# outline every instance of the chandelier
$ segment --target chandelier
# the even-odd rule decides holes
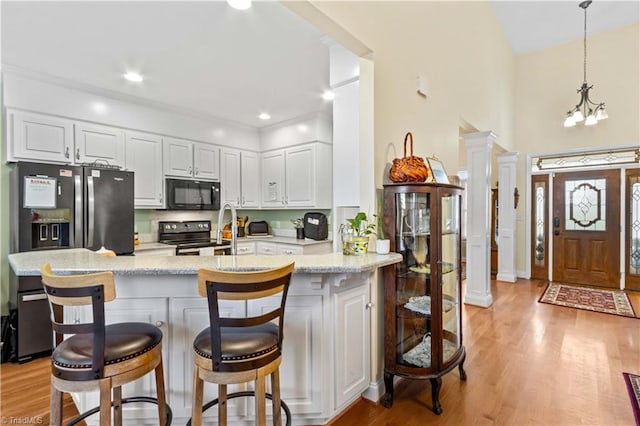
[[[587,9],[592,2],[591,0],[587,0],[580,3],[578,6],[584,10],[584,79],[582,85],[577,91],[580,95],[580,101],[574,108],[567,112],[567,116],[564,122],[564,127],[573,127],[579,122],[584,121],[587,126],[596,124],[600,120],[608,118],[604,102],[600,103],[593,103],[589,97],[589,92],[594,86],[587,84]]]

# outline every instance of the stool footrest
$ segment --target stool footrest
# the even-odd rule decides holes
[[[236,398],[241,397],[255,397],[255,391],[241,391],[227,394],[227,400]],[[281,398],[281,407],[285,413],[286,417],[286,426],[291,426],[291,413],[289,408],[287,404]],[[215,405],[217,405],[219,401],[217,398],[204,404],[202,410],[203,412]],[[266,393],[265,396],[268,399],[272,400],[273,398],[270,393]],[[191,417],[186,425],[187,426],[191,426]]]
[[[77,424],[81,421],[92,415],[97,413],[100,411],[100,407],[95,407],[87,411],[72,419],[72,420],[65,424],[65,426],[72,426]],[[123,398],[121,401],[122,404],[140,402],[146,402],[151,403],[158,404],[158,399],[153,397],[139,396],[135,396],[133,397]],[[167,426],[171,426],[172,420],[173,415],[170,406],[166,403],[167,415]],[[113,401],[111,405],[113,406]]]

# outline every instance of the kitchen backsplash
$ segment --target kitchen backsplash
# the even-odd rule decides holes
[[[138,234],[140,242],[153,242],[158,240],[158,222],[163,221],[168,221],[207,220],[211,221],[213,230],[217,229],[217,225],[218,211],[172,211],[150,210],[137,209],[135,212],[135,229]],[[238,216],[248,216],[249,222],[254,221],[267,221],[273,234],[278,236],[295,237],[295,230],[291,220],[303,217],[306,212],[313,211],[323,212],[327,217],[330,230],[332,221],[331,210],[315,209],[285,210],[246,210],[242,209],[237,211]],[[230,221],[231,216],[229,212],[225,212],[225,221]]]

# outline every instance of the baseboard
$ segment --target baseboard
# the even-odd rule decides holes
[[[377,403],[381,399],[385,392],[384,383],[383,379],[378,380],[380,381],[370,383],[369,387],[362,393],[362,397],[372,402]]]
[[[464,299],[464,303],[467,304],[474,305],[482,307],[490,307],[493,302],[491,294],[483,296],[470,294],[467,292]]]
[[[498,273],[496,277],[497,280],[500,281],[515,283],[517,280],[517,276],[514,274],[512,274]]]

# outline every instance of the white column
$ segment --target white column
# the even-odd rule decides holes
[[[490,210],[491,176],[491,156],[493,143],[498,136],[494,133],[490,131],[463,135],[467,149],[468,180],[467,191],[467,271],[465,303],[485,307],[491,306],[492,302],[490,271]]]
[[[497,154],[498,172],[498,236],[497,240],[498,248],[498,270],[496,278],[501,281],[516,282],[517,278],[516,269],[516,211],[514,203],[514,192],[516,188],[516,164],[518,157],[518,153],[512,152]]]

